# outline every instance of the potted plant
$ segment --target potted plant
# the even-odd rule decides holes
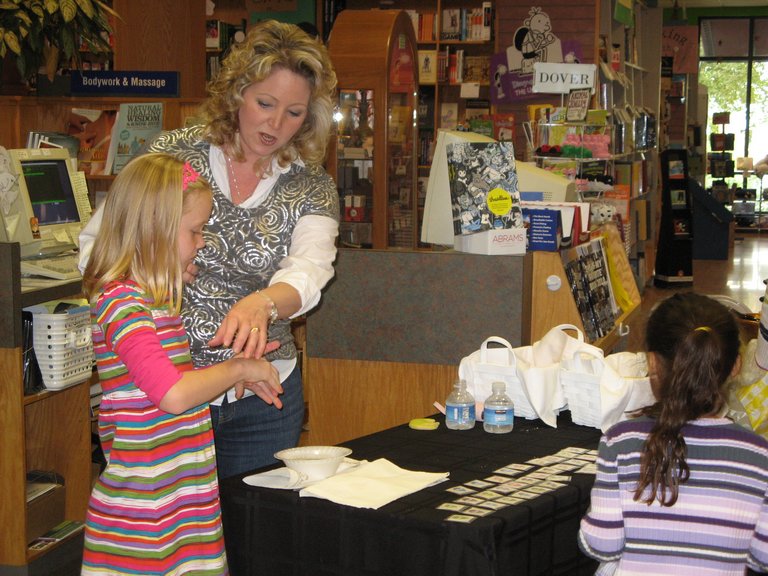
[[[109,54],[112,50],[109,40],[111,29],[107,15],[118,15],[101,0],[0,0],[0,60],[8,55],[16,58],[16,64],[22,79],[32,83],[42,67],[51,82],[59,67],[82,67],[81,50],[97,54]]]

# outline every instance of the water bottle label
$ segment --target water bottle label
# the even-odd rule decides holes
[[[450,405],[446,406],[446,416],[447,420],[453,422],[461,424],[474,423],[476,419],[475,408],[474,404],[470,405]]]
[[[485,422],[492,425],[512,425],[514,420],[514,409],[510,408],[506,409],[501,409],[485,408],[483,412],[483,417]]]

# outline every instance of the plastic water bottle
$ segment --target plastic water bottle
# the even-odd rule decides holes
[[[503,382],[492,382],[492,394],[485,400],[483,414],[483,427],[486,432],[497,434],[507,433],[513,431],[514,421],[514,405],[510,397],[506,395],[506,384]]]
[[[467,390],[466,381],[462,380],[457,380],[451,393],[446,400],[446,427],[453,430],[463,430],[472,429],[475,425],[476,420],[475,407],[475,400],[471,393]]]

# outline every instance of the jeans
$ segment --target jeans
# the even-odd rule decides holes
[[[304,412],[303,386],[300,370],[298,364],[291,374],[282,384],[285,392],[280,396],[284,406],[280,411],[254,395],[232,402],[224,401],[221,406],[210,405],[214,434],[218,472],[220,479],[251,471],[277,462],[273,455],[277,451],[297,445],[303,424]]]

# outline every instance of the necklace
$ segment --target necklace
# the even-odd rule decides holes
[[[225,155],[226,160],[232,177],[233,188],[234,188],[231,192],[231,196],[234,203],[239,204],[244,200],[241,195],[238,182],[231,159],[229,155]]]
[[[238,181],[231,158],[228,154],[225,154],[226,161],[231,175],[232,183],[231,196],[232,202],[238,205],[245,201],[252,196],[259,182],[264,177],[264,167],[257,175],[256,180],[256,184],[251,187],[250,191],[246,190],[246,192],[241,192]]]

